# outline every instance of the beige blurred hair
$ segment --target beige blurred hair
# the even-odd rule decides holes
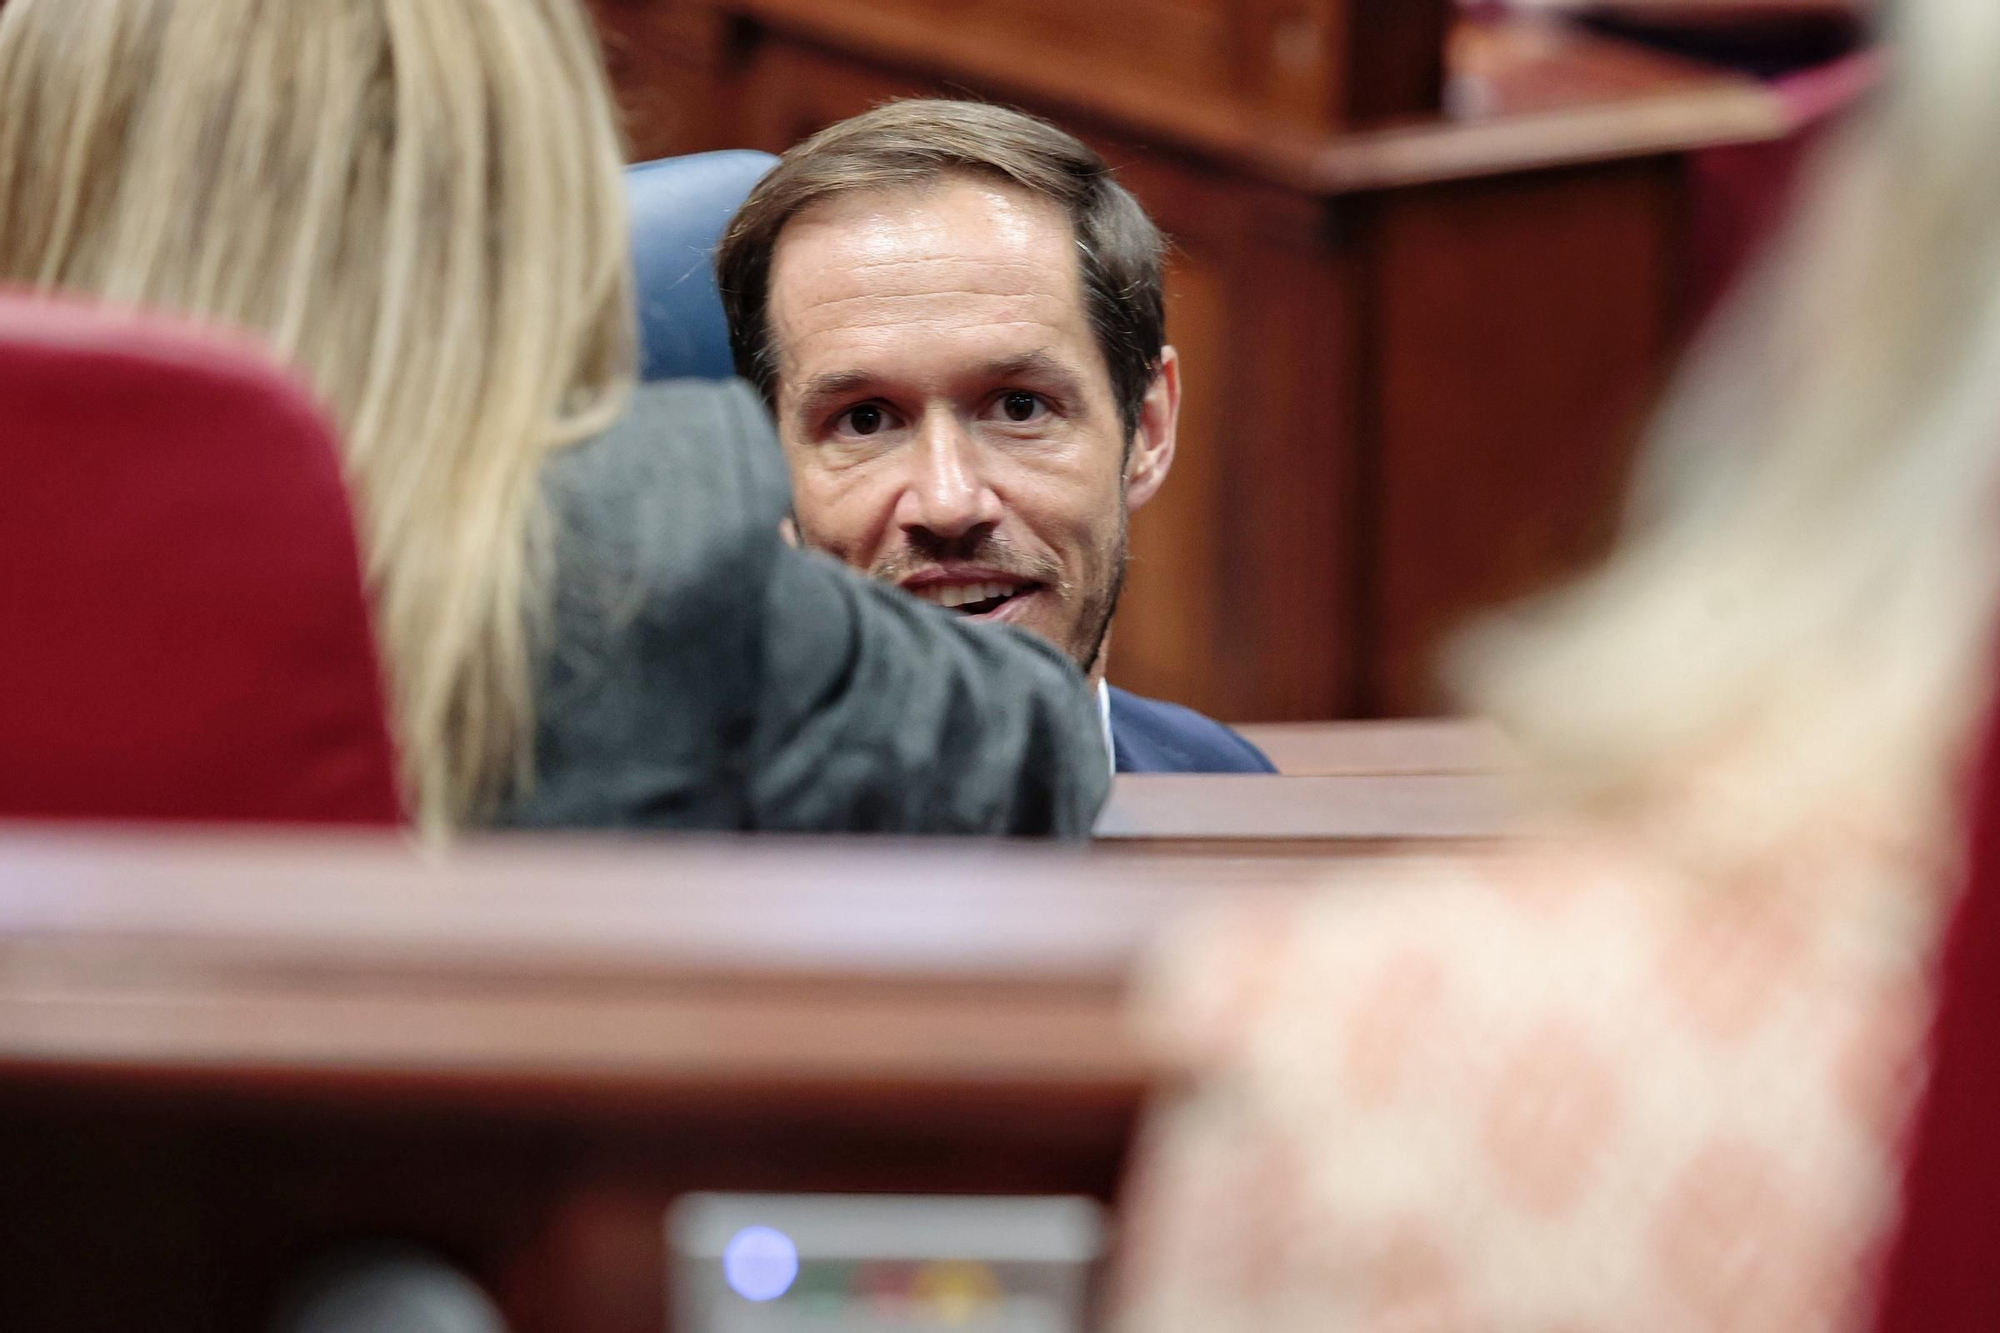
[[[0,8],[0,280],[210,318],[259,333],[308,377],[342,428],[379,634],[385,650],[407,794],[424,829],[436,833],[484,815],[532,773],[534,657],[548,615],[549,551],[537,477],[550,451],[600,431],[622,410],[634,356],[618,136],[593,33],[574,0],[11,0]]]
[[[1560,801],[1588,813],[1638,816],[1689,855],[1735,863],[1844,822],[1863,829],[1941,832],[1950,826],[1965,744],[1993,683],[1995,610],[2000,592],[2000,244],[2000,4],[1903,0],[1889,86],[1816,173],[1801,217],[1693,358],[1651,433],[1622,543],[1599,574],[1470,635],[1454,663],[1459,692],[1513,736]]]

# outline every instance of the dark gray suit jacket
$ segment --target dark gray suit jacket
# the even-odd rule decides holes
[[[1076,670],[1058,651],[1019,631],[968,623],[779,540],[778,526],[791,504],[783,458],[760,403],[742,383],[679,382],[642,386],[624,420],[608,434],[557,456],[544,475],[555,526],[556,597],[549,655],[541,676],[535,785],[502,816],[507,825],[1086,835],[1108,791],[1108,766],[1094,700]]]

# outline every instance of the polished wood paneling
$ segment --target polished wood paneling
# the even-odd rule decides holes
[[[1156,159],[1128,172],[1131,185],[1177,242],[1173,268],[1216,294],[1215,304],[1171,315],[1172,336],[1187,335],[1182,451],[1194,466],[1175,469],[1164,489],[1181,510],[1141,511],[1133,523],[1133,569],[1111,658],[1111,679],[1142,693],[1189,701],[1225,717],[1321,717],[1337,711],[1329,701],[1352,696],[1358,653],[1358,551],[1347,537],[1359,524],[1358,457],[1351,445],[1366,396],[1356,380],[1361,323],[1359,256],[1310,202],[1262,184],[1229,184],[1184,165]],[[1285,349],[1284,356],[1245,355],[1256,346]],[[1153,552],[1164,552],[1169,569],[1154,568]],[[1185,554],[1202,551],[1202,568]]]
[[[1169,337],[1183,357],[1183,421],[1170,480],[1132,520],[1132,550],[1118,628],[1110,644],[1110,662],[1136,661],[1155,664],[1149,685],[1171,698],[1202,687],[1202,666],[1182,654],[1183,645],[1224,642],[1225,578],[1230,563],[1225,532],[1228,516],[1220,504],[1234,460],[1227,457],[1226,392],[1211,373],[1228,364],[1226,345],[1232,306],[1229,284],[1210,256],[1199,258],[1184,248],[1168,270]]]
[[[733,20],[720,10],[705,6],[647,0],[590,0],[612,82],[620,102],[633,159],[646,160],[713,147],[742,147],[731,94],[737,50]]]
[[[1379,285],[1373,330],[1378,375],[1365,545],[1377,562],[1367,586],[1375,601],[1364,617],[1374,632],[1361,711],[1391,716],[1435,711],[1446,704],[1431,675],[1439,644],[1475,612],[1538,590],[1608,547],[1621,502],[1629,457],[1677,328],[1683,235],[1679,166],[1671,157],[1651,158],[1401,191],[1379,197],[1373,274]]]
[[[1327,5],[1330,27],[1337,25],[1336,49],[1349,53],[1342,66],[1343,76],[1332,118],[1335,125],[1353,126],[1434,113],[1441,104],[1446,74],[1445,39],[1456,4],[1411,3],[1407,0],[1348,0]]]

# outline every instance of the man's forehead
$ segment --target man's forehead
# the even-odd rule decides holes
[[[860,250],[885,250],[924,245],[969,245],[985,253],[1009,253],[1046,258],[1059,258],[1073,240],[1068,217],[1055,201],[1003,179],[961,171],[919,181],[848,191],[820,200],[803,209],[786,224],[781,242],[817,229],[843,237]]]
[[[935,183],[850,193],[816,204],[787,224],[774,255],[771,284],[771,322],[782,362],[830,340],[875,340],[875,335],[935,333],[1036,324],[1047,334],[1087,336],[1078,265],[1068,218],[1055,203],[1013,186],[969,177],[951,177]]]

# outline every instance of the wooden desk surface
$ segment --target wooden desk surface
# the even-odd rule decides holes
[[[1122,775],[1096,830],[1102,846],[1160,853],[1248,854],[1261,858],[1296,856],[1319,859],[1432,844],[1451,844],[1504,837],[1513,811],[1504,778],[1509,759],[1497,732],[1482,724],[1452,718],[1247,725],[1240,728],[1286,775],[1279,778],[1245,775]]]
[[[1127,967],[1167,916],[1222,894],[1288,892],[1314,881],[1314,863],[1394,846],[1494,837],[1504,825],[1504,803],[1490,774],[1349,774],[1307,778],[1169,776],[1120,778],[1097,846],[760,839],[487,838],[427,859],[393,836],[188,836],[23,829],[0,838],[0,1071],[40,1065],[166,1070],[197,1078],[334,1079],[359,1075],[429,1084],[538,1085],[554,1081],[674,1095],[692,1086],[1053,1083],[1138,1077],[1118,1014]],[[1414,762],[1408,741],[1347,725],[1336,732],[1390,762]]]
[[[1235,729],[1259,747],[1284,775],[1301,777],[1491,773],[1502,770],[1509,760],[1499,734],[1485,723],[1452,718],[1245,724]]]
[[[1193,851],[1206,847],[1272,856],[1288,851],[1314,856],[1336,855],[1343,844],[1355,851],[1502,837],[1509,823],[1506,793],[1493,775],[1478,773],[1415,773],[1411,774],[1280,777],[1249,775],[1121,775],[1096,830],[1101,842],[1113,845],[1135,843]]]
[[[1793,124],[1781,97],[1754,80],[1581,31],[1559,22],[1519,18],[1495,22],[1462,22],[1453,32],[1447,58],[1450,77],[1445,118],[1349,135],[1314,152],[1307,172],[1327,194],[1386,188],[1778,138]]]
[[[1138,1080],[1118,1013],[1127,967],[1163,918],[1214,893],[1286,891],[1310,874],[1246,854],[1233,861],[1097,856],[1084,849],[968,844],[489,839],[431,862],[392,838],[210,839],[27,831],[0,840],[0,1072],[52,1067],[169,1071],[193,1079],[335,1080],[357,1077],[432,1085],[608,1087],[672,1097],[694,1087],[1054,1084]]]

